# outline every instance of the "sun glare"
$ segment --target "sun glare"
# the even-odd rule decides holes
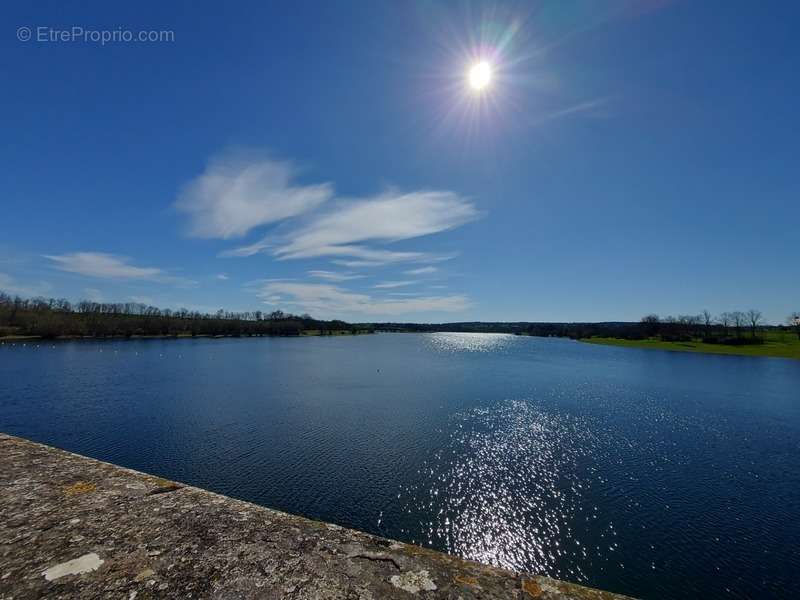
[[[473,65],[469,70],[468,77],[470,86],[475,90],[478,91],[485,89],[489,84],[491,80],[492,74],[491,66],[484,60]]]

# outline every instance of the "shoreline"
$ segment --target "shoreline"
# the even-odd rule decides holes
[[[763,344],[734,346],[735,345],[711,344],[695,341],[679,342],[668,342],[654,339],[634,340],[619,338],[595,338],[582,338],[577,341],[590,344],[664,351],[750,357],[765,358],[779,358],[793,360],[800,360],[800,340],[795,343],[784,343],[768,340]]]
[[[151,339],[155,340],[168,339],[194,339],[198,338],[207,339],[252,338],[284,338],[348,336],[367,335],[375,332],[369,331],[355,331],[337,330],[325,333],[319,330],[307,330],[295,335],[247,335],[225,334],[218,335],[204,334],[195,334],[134,335],[128,336],[117,335],[105,336],[64,336],[48,337],[36,335],[13,335],[0,337],[0,345],[7,342],[62,341],[103,341],[146,340]]]

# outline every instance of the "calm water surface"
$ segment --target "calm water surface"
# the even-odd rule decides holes
[[[357,337],[282,339],[165,340],[0,344],[0,430],[279,509],[441,549],[470,558],[648,598],[800,596],[800,361],[675,353],[587,345],[565,340],[478,334],[383,334]]]

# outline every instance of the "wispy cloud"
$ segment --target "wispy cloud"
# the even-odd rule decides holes
[[[397,263],[410,262],[439,262],[454,259],[458,253],[438,254],[419,252],[402,252],[377,249],[371,249],[360,247],[347,247],[342,251],[363,257],[355,259],[335,259],[331,261],[335,264],[350,268],[365,268],[383,266]]]
[[[411,275],[422,275],[431,274],[437,272],[438,270],[436,267],[430,266],[422,267],[405,271],[406,274]]]
[[[392,317],[400,315],[424,312],[458,312],[470,308],[470,301],[465,297],[460,295],[396,298],[385,298],[352,292],[337,286],[328,284],[281,282],[273,282],[264,285],[259,291],[259,296],[266,302],[271,304],[280,301],[296,310],[307,312],[321,318],[340,318],[385,316]]]
[[[334,257],[342,264],[353,267],[381,265],[400,262],[443,260],[451,256],[437,256],[419,252],[402,252],[370,247],[366,243],[391,243],[443,232],[460,226],[481,216],[472,203],[451,191],[418,191],[409,193],[388,192],[373,198],[340,203],[326,212],[312,217],[308,223],[280,239],[267,237],[257,242],[222,253],[227,256],[247,256],[267,251],[280,260],[322,257]]]
[[[10,294],[15,294],[23,296],[38,296],[46,294],[50,291],[51,286],[43,281],[36,284],[24,284],[19,282],[9,275],[5,273],[0,273],[0,291]]]
[[[339,206],[335,211],[319,216],[306,226],[289,235],[290,241],[276,249],[275,254],[281,258],[307,258],[321,256],[351,256],[368,260],[374,260],[366,254],[374,254],[355,244],[371,241],[392,242],[420,237],[452,229],[478,217],[478,213],[472,204],[454,193],[446,191],[422,191],[405,194],[390,193],[371,199]]]
[[[341,282],[363,278],[364,276],[356,273],[348,272],[339,272],[323,270],[310,270],[307,274],[313,277],[333,282]]]
[[[230,249],[223,251],[218,255],[221,257],[249,257],[261,253],[274,246],[274,244],[265,238],[255,243]]]
[[[221,274],[217,274],[216,277],[219,281],[220,280],[224,281],[229,279],[229,277],[228,275],[224,273],[219,273]]]
[[[315,208],[333,196],[333,187],[329,184],[300,185],[292,183],[296,172],[290,163],[275,161],[258,156],[231,153],[212,159],[204,173],[184,186],[174,206],[189,217],[188,233],[194,237],[226,239],[243,236],[256,227],[290,218]]]
[[[132,265],[127,257],[110,254],[93,252],[79,252],[60,255],[44,255],[60,270],[91,277],[106,279],[148,281],[162,283],[189,285],[196,283],[190,279],[174,276],[159,268],[153,267],[143,267]]]
[[[547,113],[532,120],[530,124],[535,126],[540,125],[553,120],[563,118],[568,116],[582,113],[587,116],[600,117],[608,116],[608,105],[611,101],[611,97],[602,97],[592,100],[583,102]]]
[[[381,282],[373,286],[374,288],[379,289],[390,289],[409,286],[418,283],[417,281],[408,280],[404,281],[387,281]]]

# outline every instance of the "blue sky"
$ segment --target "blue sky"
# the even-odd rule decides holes
[[[20,294],[150,303],[165,307],[283,310],[356,320],[458,321],[465,320],[635,320],[649,312],[688,314],[758,308],[774,323],[800,307],[798,223],[799,189],[800,3],[650,1],[524,2],[115,3],[7,2],[2,5],[0,181],[0,289]],[[163,42],[93,41],[104,31],[171,31]],[[478,94],[467,85],[466,70],[479,58],[493,64],[492,83]],[[74,41],[49,39],[73,28],[83,28]]]

